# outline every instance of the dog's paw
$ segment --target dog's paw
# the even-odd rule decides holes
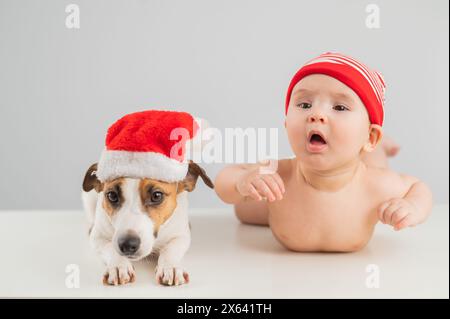
[[[135,270],[131,263],[127,262],[122,264],[110,267],[107,268],[103,276],[103,283],[106,285],[115,285],[113,286],[128,284],[126,283],[131,283],[135,281]]]
[[[188,273],[179,267],[171,266],[161,266],[157,265],[155,273],[156,273],[156,282],[162,285],[168,285],[168,286],[185,284],[189,282],[189,277]]]

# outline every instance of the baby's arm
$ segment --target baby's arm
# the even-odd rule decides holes
[[[246,223],[268,225],[268,210],[267,203],[264,199],[271,202],[282,199],[285,190],[283,182],[278,173],[274,172],[269,174],[261,171],[262,164],[242,164],[240,165],[232,165],[225,168],[217,175],[215,182],[215,190],[218,195],[224,202],[235,205],[235,211],[237,216],[242,222]]]
[[[394,226],[394,230],[399,230],[409,226],[414,226],[425,221],[431,212],[432,206],[432,195],[431,191],[426,184],[417,179],[417,178],[405,175],[400,175],[401,178],[406,188],[406,194],[401,198],[397,198],[386,201],[379,207],[378,216],[381,222]]]

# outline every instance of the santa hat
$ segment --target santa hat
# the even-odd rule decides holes
[[[381,125],[383,124],[384,112],[384,106],[385,84],[384,80],[381,74],[358,61],[348,56],[337,53],[327,52],[307,62],[293,77],[288,88],[285,107],[285,113],[287,114],[290,100],[293,88],[300,80],[309,75],[314,74],[322,74],[330,76],[340,81],[352,89],[361,99],[367,110],[371,123]]]
[[[104,149],[98,164],[96,175],[99,180],[103,182],[120,177],[149,178],[169,182],[179,181],[184,179],[188,171],[188,165],[186,153],[186,146],[195,142],[194,139],[198,137],[199,125],[198,121],[189,114],[184,112],[150,110],[126,115],[114,123],[108,130]]]

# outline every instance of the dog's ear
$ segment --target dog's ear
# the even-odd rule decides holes
[[[210,188],[214,188],[213,182],[211,180],[207,175],[204,169],[202,168],[197,164],[191,161],[190,161],[188,169],[188,172],[185,178],[181,183],[183,187],[179,187],[179,192],[185,190],[189,192],[192,192],[195,188],[198,177],[200,176],[205,184]]]
[[[95,163],[90,166],[85,175],[82,187],[85,192],[88,192],[94,189],[98,192],[102,191],[103,187],[103,184],[99,181],[96,175],[97,167],[97,163]]]

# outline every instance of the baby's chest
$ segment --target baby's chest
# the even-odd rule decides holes
[[[305,189],[302,191],[287,191],[283,200],[272,205],[272,210],[291,219],[302,221],[302,223],[321,228],[332,227],[354,227],[359,224],[367,225],[376,222],[376,208],[379,206],[378,199],[374,197],[363,189],[350,190],[338,193],[314,191]]]

